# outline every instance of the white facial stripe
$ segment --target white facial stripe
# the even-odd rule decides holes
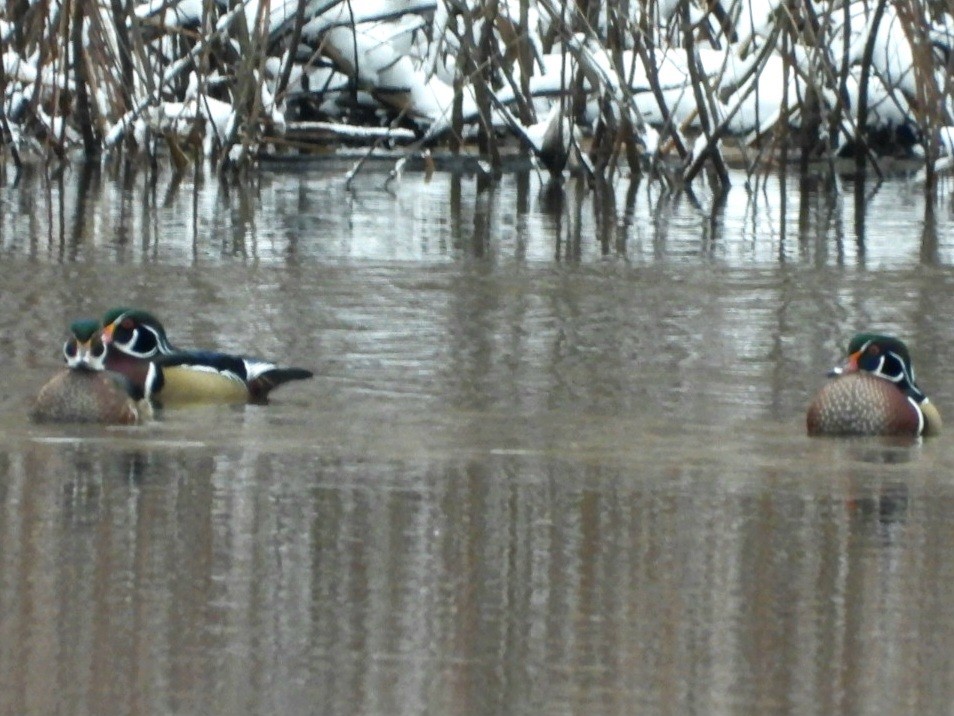
[[[127,354],[141,358],[148,358],[155,354],[153,351],[139,351],[134,348],[139,338],[139,327],[132,329],[130,339],[123,343],[116,342],[115,345],[121,350]]]
[[[893,352],[889,352],[897,361],[901,365],[902,375],[907,378],[909,383],[914,384],[913,366],[910,371],[910,373],[904,360],[897,354]]]
[[[169,354],[174,353],[176,349],[171,345],[166,335],[159,331],[154,331],[156,338],[157,347],[159,352],[165,354]]]
[[[918,426],[917,435],[922,435],[924,430],[925,424],[925,418],[922,409],[914,399],[909,396],[907,398],[914,408],[916,413],[918,417]]]
[[[131,333],[130,339],[122,345],[123,348],[132,350],[130,349],[136,344],[138,336],[138,329],[133,329]]]
[[[904,372],[893,375],[884,372],[884,367],[886,356],[882,355],[877,368],[874,372],[893,383],[900,383],[905,377]]]
[[[105,351],[98,353],[94,353],[92,341],[84,343],[77,343],[76,354],[71,358],[67,356],[67,364],[69,368],[85,367],[98,371],[105,369]]]
[[[114,324],[112,343],[124,351],[128,351],[135,342],[136,336],[136,332],[134,329],[129,340],[122,342],[116,340],[116,330],[119,330]]]
[[[883,369],[885,360],[885,356],[882,354],[879,360],[877,366],[873,372],[883,376],[891,380],[891,377],[883,373]]]
[[[909,367],[900,355],[892,351],[888,351],[887,355],[891,355],[900,367],[900,372],[895,375],[889,375],[882,372],[885,356],[883,356],[875,373],[880,376],[896,384],[906,382],[908,389],[912,391],[923,398],[923,392],[917,387],[914,376],[913,367]]]
[[[114,340],[115,345],[121,350],[127,354],[142,358],[150,358],[157,354],[169,354],[175,351],[164,338],[158,330],[148,325],[140,324],[131,330],[131,334],[129,340],[121,343]],[[140,330],[149,332],[152,336],[154,340],[155,347],[148,350],[136,350],[135,347],[141,334]]]

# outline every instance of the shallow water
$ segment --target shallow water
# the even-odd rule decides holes
[[[923,442],[808,440],[803,408],[854,329],[878,327],[909,340],[922,385],[946,414],[954,403],[954,377],[944,366],[954,351],[954,232],[947,204],[925,226],[918,190],[898,181],[871,192],[859,217],[849,184],[835,197],[771,179],[755,192],[735,189],[721,207],[667,198],[650,186],[621,186],[610,204],[570,183],[561,194],[542,187],[536,176],[510,176],[490,192],[469,176],[407,174],[385,191],[381,167],[361,175],[349,192],[336,165],[267,168],[242,187],[206,177],[174,186],[167,177],[66,175],[59,184],[29,176],[0,193],[0,336],[8,349],[0,419],[0,713],[853,713],[947,712],[954,697],[954,607],[946,596],[954,563],[954,452],[947,437]],[[168,410],[140,428],[34,427],[25,418],[33,394],[55,370],[66,323],[118,304],[146,306],[163,318],[176,344],[250,352],[316,371],[314,380],[280,388],[271,405]]]

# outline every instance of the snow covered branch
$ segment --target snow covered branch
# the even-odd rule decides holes
[[[804,157],[858,156],[859,167],[899,153],[934,165],[951,151],[944,138],[954,124],[951,78],[954,19],[948,6],[928,0],[788,0],[658,0],[651,3],[561,0],[243,0],[147,0],[127,8],[107,0],[69,4],[49,2],[0,4],[0,55],[3,99],[0,128],[11,157],[156,151],[174,144],[180,157],[201,154],[242,162],[269,153],[306,152],[316,144],[388,142],[454,150],[471,142],[493,166],[508,152],[526,152],[554,175],[579,167],[610,177],[624,155],[632,172],[666,170],[693,182],[705,162],[722,174],[722,147],[727,140],[769,156],[768,148],[793,149]]]

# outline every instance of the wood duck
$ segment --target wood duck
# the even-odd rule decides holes
[[[172,345],[162,324],[150,313],[139,309],[117,308],[107,312],[103,320],[102,339],[108,348],[105,364],[108,369],[121,373],[132,383],[135,395],[148,397],[162,404],[193,402],[238,402],[267,403],[270,391],[288,381],[312,378],[313,372],[299,368],[285,368],[264,360],[210,351],[182,350]]]
[[[807,415],[807,431],[810,436],[927,436],[939,434],[942,424],[940,413],[916,384],[914,371],[907,347],[898,338],[872,333],[860,333],[849,342],[846,362],[831,372],[834,378],[817,393],[809,405]]]
[[[132,395],[131,385],[122,375],[106,370],[105,361],[107,350],[100,337],[100,325],[97,320],[76,320],[70,328],[72,334],[62,348],[67,367],[56,375],[41,388],[30,415],[34,421],[42,423],[68,423],[135,424],[139,422],[144,413]]]

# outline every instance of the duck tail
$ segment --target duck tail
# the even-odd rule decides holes
[[[297,368],[288,368],[274,367],[263,372],[247,383],[249,391],[251,402],[264,403],[268,402],[268,394],[274,389],[287,382],[312,378],[313,372],[305,369]]]

